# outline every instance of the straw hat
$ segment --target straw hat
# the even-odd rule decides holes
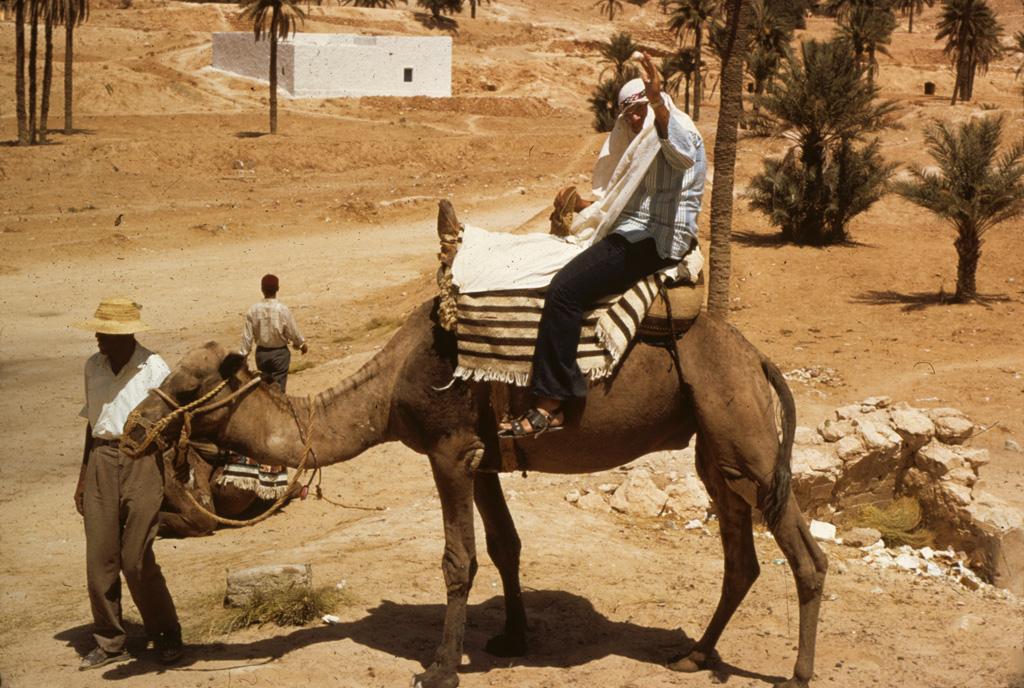
[[[142,306],[126,298],[104,298],[95,312],[94,318],[73,324],[75,328],[104,334],[119,335],[133,334],[151,329],[141,319],[141,312]]]

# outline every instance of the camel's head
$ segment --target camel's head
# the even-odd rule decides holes
[[[247,369],[244,356],[228,351],[217,343],[212,341],[188,352],[173,369],[157,390],[153,390],[141,404],[130,414],[123,431],[122,448],[130,455],[137,456],[158,449],[164,449],[178,440],[187,417],[190,421],[190,435],[192,439],[216,443],[231,414],[231,404],[217,405],[217,401],[224,401],[250,383],[258,385],[258,380]]]

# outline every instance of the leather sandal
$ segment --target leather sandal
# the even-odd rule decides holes
[[[505,428],[499,428],[498,436],[515,438],[536,437],[546,432],[551,432],[563,429],[564,425],[564,419],[560,418],[561,412],[557,411],[553,414],[539,408],[532,408],[520,417],[510,421],[510,426]],[[524,421],[529,423],[530,429],[524,428]]]

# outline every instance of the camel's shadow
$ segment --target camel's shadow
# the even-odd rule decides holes
[[[504,602],[499,595],[468,609],[465,642],[469,662],[460,667],[460,673],[485,672],[514,664],[518,666],[566,668],[583,665],[610,656],[619,656],[660,666],[695,642],[681,629],[654,628],[630,622],[612,621],[597,611],[586,598],[562,591],[533,591],[524,593],[524,600],[530,618],[529,649],[525,656],[513,658],[494,657],[483,649],[488,639],[501,630],[504,620]],[[205,661],[237,661],[243,666],[274,661],[295,650],[321,643],[346,639],[391,655],[418,662],[425,667],[431,663],[442,628],[445,606],[441,604],[400,604],[385,600],[359,620],[332,625],[302,628],[264,639],[242,643],[219,642],[188,645],[185,657],[174,669],[185,669]],[[168,670],[143,654],[135,662],[113,666],[102,675],[107,679],[118,680]],[[720,682],[733,675],[773,683],[785,677],[764,675],[722,663],[714,671]],[[75,627],[55,636],[82,652],[91,639],[87,627]]]

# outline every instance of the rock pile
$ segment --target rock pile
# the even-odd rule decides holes
[[[925,527],[934,533],[937,545],[962,555],[943,569],[945,575],[961,578],[965,562],[984,580],[1024,596],[1024,512],[987,492],[978,470],[989,461],[988,451],[963,445],[978,429],[961,411],[951,408],[918,409],[882,396],[841,407],[816,428],[797,427],[792,463],[794,492],[807,516],[841,525],[866,505],[886,506],[901,496],[914,496],[920,504]],[[619,483],[604,483],[594,490],[578,489],[567,493],[566,500],[583,509],[649,517],[675,516],[684,520],[704,522],[713,508],[695,471],[692,449],[650,455],[627,471]],[[909,564],[911,555],[917,559],[923,575],[930,575],[941,562],[918,553],[886,550],[887,555],[867,553],[873,563]],[[877,547],[879,531],[863,529],[842,532],[842,540],[853,547]]]

